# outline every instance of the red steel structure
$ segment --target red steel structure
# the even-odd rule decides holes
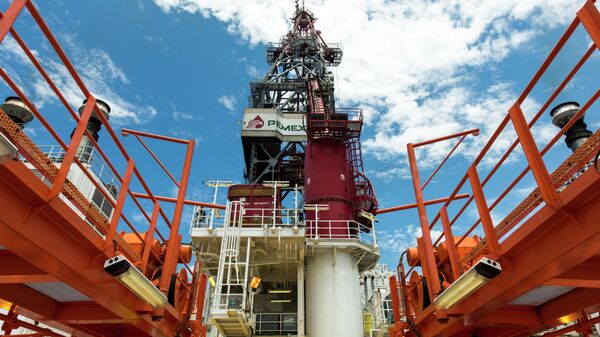
[[[179,232],[183,205],[193,203],[185,199],[195,144],[193,140],[184,140],[131,130],[123,130],[123,135],[134,135],[178,187],[177,198],[169,199],[154,194],[130,155],[100,109],[96,99],[87,88],[32,2],[27,0],[14,0],[5,13],[0,13],[0,44],[10,34],[64,106],[75,128],[69,142],[62,138],[51,120],[36,108],[4,68],[0,68],[0,76],[31,111],[44,128],[65,151],[59,168],[34,144],[4,112],[0,110],[0,130],[18,148],[20,156],[34,167],[48,183],[44,183],[21,161],[12,161],[0,165],[0,204],[2,208],[0,223],[0,298],[10,304],[8,314],[0,317],[6,323],[2,329],[6,336],[20,326],[36,332],[32,335],[59,336],[50,331],[19,319],[21,315],[77,336],[204,336],[207,330],[201,323],[207,279],[198,263],[190,267],[191,247],[182,244]],[[87,101],[79,117],[13,26],[18,17],[24,15],[26,8],[81,91],[81,97]],[[118,254],[123,255],[169,298],[169,303],[160,309],[153,309],[102,268],[104,262]],[[114,201],[75,154],[85,136],[117,179],[120,187]],[[141,138],[150,138],[187,146],[181,178],[177,181]],[[78,167],[104,196],[114,209],[111,219],[104,216],[77,189],[67,176],[73,167]],[[86,126],[93,114],[103,124],[117,155],[108,157],[105,143],[103,147],[93,138]],[[27,285],[32,284],[57,287],[88,299],[83,301],[62,301]],[[125,202],[133,203],[146,221],[146,232],[141,232],[123,212]],[[159,201],[171,201],[176,204],[170,217]],[[141,198],[149,199],[153,207],[150,213],[142,206]],[[162,220],[169,233],[165,236],[158,228]],[[143,189],[142,193],[131,190],[135,183]],[[222,206],[203,203],[203,206],[225,208]],[[127,233],[118,231],[120,227],[127,228]]]
[[[327,108],[318,78],[308,78],[307,83],[308,102],[307,125],[307,131],[308,141],[306,146],[305,165],[305,199],[307,204],[327,204],[327,208],[320,213],[320,219],[327,220],[353,219],[367,227],[371,226],[370,219],[366,218],[362,212],[375,213],[378,206],[376,197],[370,181],[364,174],[360,138],[363,121],[362,111],[358,109]],[[336,237],[349,234],[347,224],[341,222],[330,227],[319,230],[327,233],[313,233],[309,226],[309,235],[315,234]],[[313,220],[316,214],[309,212],[309,220]],[[324,163],[327,163],[327,170],[322,169]]]
[[[423,190],[465,137],[470,134],[477,135],[477,129],[407,146],[422,235],[417,241],[417,246],[403,254],[397,269],[398,275],[390,278],[391,298],[394,311],[394,323],[390,330],[391,336],[529,336],[556,327],[560,328],[542,335],[559,336],[573,330],[589,337],[591,325],[599,321],[589,317],[600,310],[600,228],[597,217],[600,212],[600,175],[593,169],[583,170],[600,150],[600,130],[596,132],[551,174],[543,158],[572,125],[584,115],[600,96],[600,90],[596,91],[568,123],[540,150],[531,131],[540,118],[600,46],[600,14],[593,1],[589,0],[583,6],[526,88],[516,101],[453,191],[430,222],[426,208],[431,203],[423,200]],[[531,120],[527,121],[521,107],[577,28],[582,26],[593,43]],[[483,256],[502,264],[502,272],[478,290],[446,309],[437,306],[434,301]],[[421,184],[415,151],[418,147],[458,137],[459,141],[425,183]],[[499,169],[506,166],[507,160],[520,143],[527,166],[514,181],[505,182],[506,188],[497,198],[491,198],[483,191]],[[499,223],[493,223],[491,213],[529,172],[536,182],[534,191]],[[509,132],[511,124],[517,137],[484,177],[479,174],[483,161],[504,132]],[[465,222],[466,209],[473,204],[478,212],[477,221],[463,233],[457,236],[457,225]],[[449,215],[451,206],[465,190],[470,190],[468,199],[453,216]],[[442,233],[438,238],[431,238],[433,228],[441,221]],[[472,234],[481,225],[484,235],[481,239]],[[403,258],[405,254],[411,268],[405,272]],[[575,324],[562,327],[567,321]],[[421,266],[421,273],[413,269]],[[570,179],[576,174],[582,173],[575,179]]]

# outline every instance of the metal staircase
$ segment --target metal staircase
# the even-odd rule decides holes
[[[246,305],[246,288],[248,276],[248,263],[240,263],[241,233],[242,221],[244,210],[243,203],[239,201],[231,201],[227,203],[225,223],[223,229],[223,237],[220,252],[217,279],[211,312],[209,322],[213,325],[226,337],[245,337],[250,336],[250,329],[247,322],[244,310]],[[242,276],[241,266],[244,268]]]
[[[376,197],[370,181],[364,174],[363,163],[360,138],[356,137],[351,137],[346,141],[348,152],[348,159],[352,172],[354,184],[354,198],[355,210],[364,211],[372,214],[374,209],[377,206]]]

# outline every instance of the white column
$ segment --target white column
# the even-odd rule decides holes
[[[330,248],[325,249],[321,248],[315,252],[314,256],[308,257],[306,276],[306,308],[307,334],[311,337],[362,337],[364,332],[360,295],[359,271],[355,260],[349,252],[338,249]]]

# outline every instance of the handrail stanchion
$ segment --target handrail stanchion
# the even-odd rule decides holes
[[[145,273],[148,262],[151,250],[152,250],[152,240],[154,239],[154,235],[156,228],[157,223],[159,214],[160,204],[157,200],[154,204],[149,228],[145,236],[144,243],[144,247],[142,255],[142,261],[141,268]]]
[[[426,276],[429,294],[432,299],[441,291],[441,285],[438,276],[438,269],[436,264],[427,216],[424,201],[420,180],[414,147],[413,143],[408,143],[407,147],[410,169],[411,169],[413,186],[415,194],[421,229],[422,229],[422,239],[424,254],[422,255],[423,263],[422,262],[423,270]]]
[[[509,115],[521,144],[525,155],[544,201],[554,209],[559,209],[562,205],[561,200],[552,183],[551,179],[541,155],[521,109],[519,105],[515,104],[509,111]]]
[[[58,174],[47,197],[47,201],[57,196],[61,193],[63,186],[66,182],[69,171],[87,126],[89,120],[95,107],[96,100],[93,96],[89,96],[81,117],[74,132],[61,165],[59,169]]]
[[[447,206],[443,205],[440,211],[444,237],[446,238],[446,245],[451,266],[453,275],[456,280],[460,276],[460,272],[459,257],[455,241],[450,224],[447,211]]]
[[[118,224],[121,218],[123,208],[125,203],[134,169],[135,164],[133,160],[129,159],[127,166],[126,172],[125,172],[117,200],[116,204],[104,242],[103,249],[105,249],[113,245],[113,240],[115,236],[117,229]]]
[[[468,170],[469,181],[470,181],[477,208],[486,237],[487,248],[492,255],[494,259],[498,258],[502,253],[494,227],[494,226],[481,184],[480,179],[475,166],[471,165]]]
[[[186,155],[180,183],[180,187],[179,189],[170,231],[165,258],[165,263],[163,267],[163,271],[160,282],[160,288],[165,294],[168,293],[169,284],[171,279],[171,275],[175,272],[178,260],[179,234],[179,227],[183,209],[190,173],[194,149],[196,141],[190,140],[187,143]]]

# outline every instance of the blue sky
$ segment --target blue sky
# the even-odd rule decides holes
[[[449,193],[464,173],[469,162],[477,153],[575,14],[582,1],[551,0],[519,1],[385,1],[381,0],[353,1],[306,1],[318,18],[317,25],[327,41],[343,43],[345,54],[341,66],[335,72],[339,105],[363,107],[367,117],[364,135],[365,165],[383,207],[415,202],[408,173],[404,144],[479,126],[483,134],[466,143],[427,189],[426,198],[442,197]],[[293,10],[293,1],[197,1],[193,0],[85,1],[64,0],[35,3],[91,90],[113,107],[113,125],[117,128],[125,127],[198,140],[188,198],[208,201],[211,193],[201,182],[206,179],[243,180],[243,162],[239,131],[243,108],[247,106],[248,82],[266,71],[264,44],[286,33],[287,21]],[[32,75],[32,71],[13,48],[15,43],[7,38],[0,49],[0,59],[4,67],[28,93],[37,106],[67,138],[73,125],[65,122],[65,112]],[[384,262],[395,265],[400,252],[415,240],[418,221],[415,210],[380,216],[379,229]],[[524,106],[529,115],[537,109],[591,42],[580,27],[574,39]],[[17,29],[67,93],[69,101],[76,107],[83,98],[65,78],[30,17],[25,13],[17,22]],[[126,138],[125,142],[157,194],[173,196],[174,190],[167,177],[158,170],[132,139]],[[598,86],[598,56],[596,51],[589,66],[557,101],[572,100],[585,101]],[[453,143],[445,143],[419,152],[423,181]],[[173,172],[179,172],[185,149],[151,141],[153,147]],[[486,191],[491,201],[524,164],[518,154]],[[499,220],[534,186],[529,176],[494,216]],[[553,130],[546,112],[535,137],[543,145]],[[552,169],[568,154],[562,142],[548,157]],[[36,122],[27,131],[40,144],[52,142]],[[598,129],[598,113],[588,115],[593,130]],[[182,231],[187,234],[190,213],[187,209]],[[472,220],[476,210],[470,208],[466,218]],[[473,222],[465,221],[458,228],[468,227]],[[483,165],[480,169],[482,175],[490,167]],[[111,146],[104,133],[103,145]],[[139,215],[130,210],[132,218],[139,220]],[[13,94],[3,85],[5,96]],[[432,206],[430,218],[437,209]]]

